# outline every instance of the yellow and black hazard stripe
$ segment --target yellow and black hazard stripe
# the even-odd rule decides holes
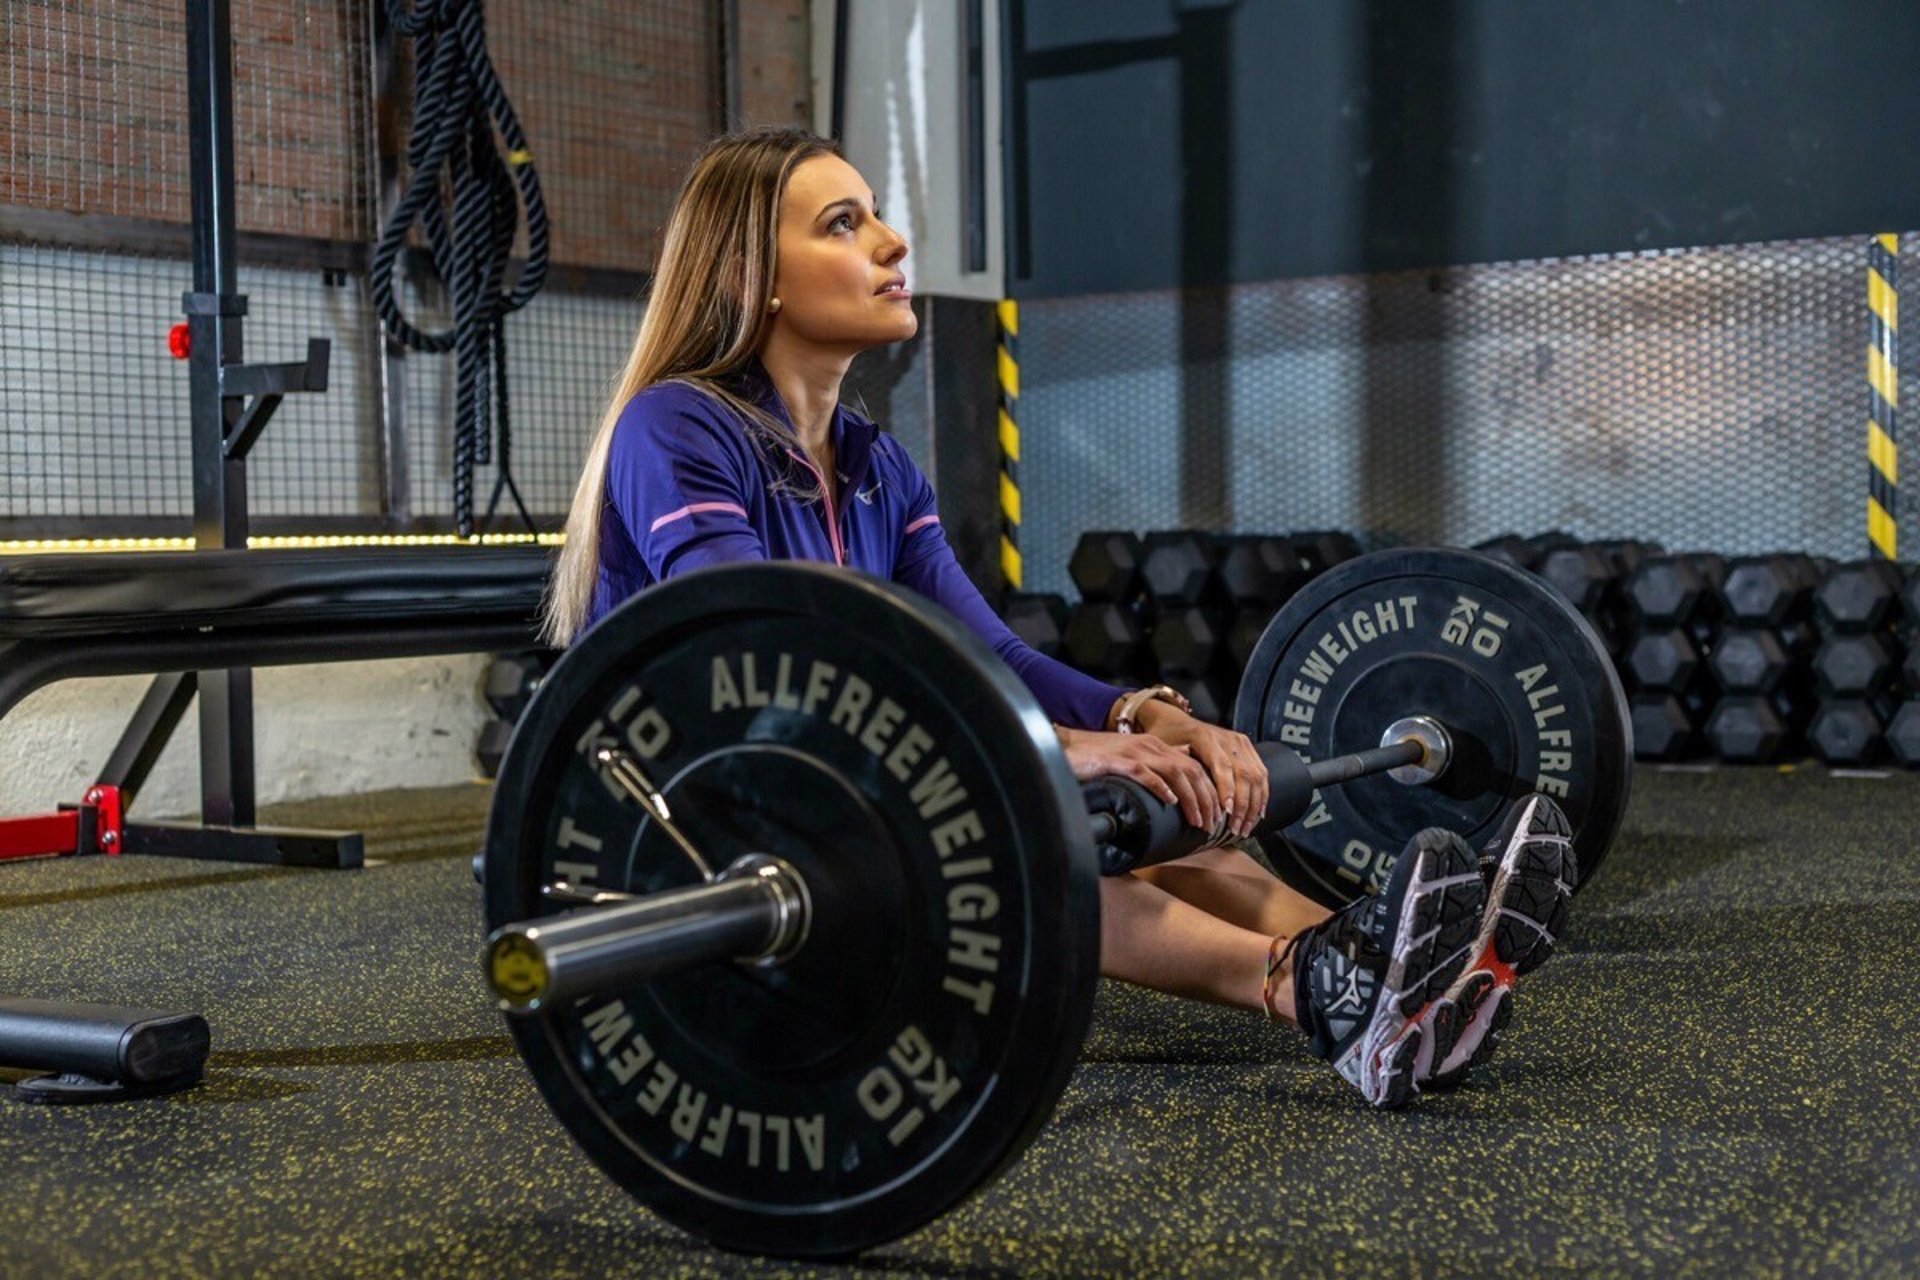
[[[1899,243],[1897,234],[1876,235],[1870,246],[1868,280],[1870,319],[1868,362],[1869,399],[1868,448],[1869,457],[1868,534],[1874,557],[1897,560],[1898,404],[1899,393],[1897,264]]]
[[[1018,340],[1018,306],[1014,300],[1003,300],[998,305],[997,375],[998,379],[998,430],[1001,453],[1000,496],[1000,557],[1005,585],[1010,590],[1021,590],[1023,583],[1022,560],[1020,551],[1021,493],[1019,482],[1020,441],[1017,411],[1019,391]]]

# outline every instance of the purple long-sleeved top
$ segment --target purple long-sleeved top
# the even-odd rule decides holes
[[[791,491],[793,477],[820,479],[811,461],[794,440],[780,459],[757,447],[732,409],[689,384],[669,382],[643,389],[626,404],[612,436],[600,545],[599,577],[588,619],[589,627],[630,596],[675,574],[724,562],[800,558],[845,565],[900,583],[938,602],[988,642],[1030,688],[1052,721],[1078,728],[1102,728],[1120,691],[1032,650],[1005,626],[961,569],[940,524],[933,488],[900,443],[860,415],[841,406],[831,423],[840,499],[801,501]],[[746,383],[749,394],[791,433],[791,420],[763,376]]]

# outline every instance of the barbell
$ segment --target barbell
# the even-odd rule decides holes
[[[484,858],[488,979],[536,1084],[565,1127],[608,1175],[671,1222],[727,1248],[787,1256],[845,1256],[915,1230],[985,1185],[1018,1156],[1049,1117],[1084,1043],[1098,974],[1098,878],[1202,848],[1218,834],[1182,828],[1176,810],[1124,779],[1080,787],[1038,702],[985,644],[940,609],[885,582],[830,567],[793,563],[709,569],[650,589],[590,631],[554,668],[517,729],[497,781]],[[1242,685],[1234,725],[1257,740],[1274,784],[1262,844],[1288,881],[1334,906],[1375,885],[1414,829],[1441,824],[1482,840],[1508,801],[1537,788],[1554,793],[1573,821],[1583,884],[1617,830],[1632,769],[1626,698],[1586,621],[1535,579],[1469,552],[1396,551],[1351,561],[1314,581],[1270,623]]]

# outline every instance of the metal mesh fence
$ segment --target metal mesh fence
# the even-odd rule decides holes
[[[1023,303],[1022,414],[1028,572],[1038,589],[1067,590],[1065,563],[1077,533],[1089,528],[1357,529],[1379,537],[1466,543],[1512,529],[1525,533],[1558,527],[1585,538],[1641,536],[1680,549],[1756,552],[1787,548],[1837,556],[1865,555],[1866,237],[1255,284],[1217,292],[1114,295]],[[1920,359],[1910,338],[1904,363],[1909,405]],[[1915,505],[1903,498],[1910,549]],[[1920,238],[1902,242],[1906,262]]]
[[[4,467],[0,469],[0,517],[113,517],[190,514],[190,444],[188,436],[186,368],[168,356],[164,335],[180,307],[183,276],[174,262],[0,244],[0,448],[4,448]]]
[[[112,4],[48,0],[11,0],[0,13],[0,62],[7,92],[6,164],[0,174],[0,204],[42,210],[187,223],[191,216],[185,30],[181,0],[120,0]],[[370,28],[366,1],[254,0],[233,8],[235,130],[240,168],[235,214],[247,230],[336,239],[364,239],[371,225],[370,174],[364,143],[370,130]]]
[[[101,537],[150,521],[184,521],[191,513],[187,368],[169,358],[164,341],[192,279],[183,230],[191,217],[185,27],[180,0],[17,0],[0,18],[0,440],[0,536],[79,521]],[[341,518],[380,526],[395,510],[430,519],[450,512],[451,356],[405,356],[398,397],[384,397],[377,325],[358,269],[377,228],[375,0],[260,0],[232,7],[237,221],[243,238],[240,290],[248,296],[246,360],[299,360],[310,336],[332,341],[330,391],[287,397],[249,461],[249,508],[258,516]],[[499,0],[488,8],[490,50],[532,140],[554,225],[553,262],[568,269],[507,326],[515,475],[529,506],[543,519],[565,512],[586,441],[639,322],[633,281],[654,255],[657,235],[687,161],[723,119],[719,0],[594,0],[566,6]],[[403,454],[389,461],[388,404],[399,406]],[[804,73],[791,50],[773,49],[786,80]],[[475,485],[483,504],[496,472],[481,467]],[[405,76],[390,107],[405,128]],[[389,503],[389,472],[407,479]]]
[[[191,276],[187,264],[172,260],[0,244],[0,413],[6,472],[0,476],[0,518],[188,518],[192,512],[188,369],[169,355],[165,340]],[[250,508],[258,515],[350,516],[379,511],[380,463],[366,424],[372,420],[368,308],[357,280],[329,285],[320,273],[245,268],[238,280],[250,303],[247,338],[251,360],[301,359],[309,336],[331,340],[331,389],[323,395],[289,395],[249,461]]]
[[[563,294],[549,289],[507,320],[511,472],[522,498],[536,516],[567,511],[584,454],[636,334],[644,307],[636,300]],[[405,358],[405,415],[415,515],[450,515],[453,441],[454,359],[452,355]],[[499,475],[497,452],[492,464],[475,469],[476,515],[483,514]],[[494,529],[516,523],[512,499],[502,494]],[[423,314],[435,325],[445,324],[446,315],[429,307]]]

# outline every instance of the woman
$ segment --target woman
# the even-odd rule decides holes
[[[961,570],[941,530],[931,487],[898,442],[837,402],[842,380],[858,352],[913,337],[917,324],[901,267],[909,247],[880,217],[867,184],[830,142],[800,131],[764,130],[716,139],[694,165],[670,215],[639,335],[586,460],[548,604],[547,638],[563,646],[631,595],[681,571],[739,560],[815,558],[898,581],[938,601],[986,639],[1030,687],[1054,722],[1076,777],[1127,775],[1178,806],[1188,824],[1246,838],[1265,813],[1268,779],[1246,737],[1196,720],[1171,689],[1118,690],[1039,655],[1009,633]],[[1420,1086],[1450,1082],[1490,1051],[1515,971],[1545,958],[1568,876],[1564,823],[1549,803],[1518,808],[1491,860],[1492,902],[1475,855],[1456,835],[1436,830],[1415,835],[1386,888],[1335,915],[1288,888],[1243,852],[1227,846],[1102,882],[1101,967],[1108,976],[1188,997],[1246,1008],[1295,1025],[1375,1105],[1400,1105]],[[1521,952],[1499,954],[1500,920],[1512,911],[1510,883],[1547,902]]]

